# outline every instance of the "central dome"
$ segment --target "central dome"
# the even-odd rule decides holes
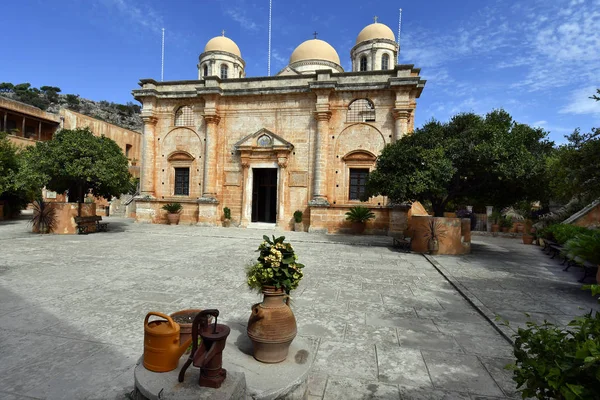
[[[293,52],[290,58],[290,64],[300,61],[307,60],[324,60],[340,65],[340,59],[335,49],[328,43],[319,39],[310,39],[300,44]]]
[[[239,48],[236,43],[232,40],[224,36],[217,36],[208,41],[205,47],[204,52],[213,51],[221,51],[233,54],[241,58],[241,53]]]
[[[395,37],[393,31],[389,27],[384,24],[378,22],[371,24],[362,29],[357,38],[356,44],[366,41],[374,39],[388,39],[395,42]]]

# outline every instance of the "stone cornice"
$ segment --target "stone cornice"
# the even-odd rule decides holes
[[[232,53],[216,50],[211,50],[213,51],[208,51],[200,54],[199,57],[199,62],[201,63],[203,58],[208,57],[212,55],[225,55],[233,58],[237,61],[242,64],[243,67],[245,67],[245,61],[240,57]],[[208,60],[203,60],[206,61]]]
[[[365,45],[374,44],[386,44],[393,45],[396,52],[398,49],[398,44],[394,41],[390,39],[387,39],[382,38],[378,39],[372,39],[361,42],[352,47],[351,51],[350,52],[351,56],[353,55],[357,48],[358,48]]]
[[[155,125],[159,119],[154,116],[146,115],[142,115],[141,117],[145,125],[146,124],[151,125]]]
[[[392,110],[392,114],[395,120],[402,119],[408,119],[413,111],[413,109],[409,108],[395,108]]]
[[[314,116],[317,121],[329,121],[332,115],[332,112],[330,111],[315,111],[313,114]]]
[[[203,117],[207,124],[219,124],[221,118],[220,117],[218,114],[205,114]]]

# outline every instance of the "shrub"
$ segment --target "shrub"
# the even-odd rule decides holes
[[[303,212],[299,210],[296,210],[293,215],[293,216],[295,223],[301,223],[303,219]]]
[[[231,219],[231,211],[228,207],[224,207],[223,210],[224,214],[224,218],[227,219]]]
[[[257,260],[257,263],[247,268],[247,283],[250,288],[259,291],[265,286],[272,286],[283,289],[288,294],[294,289],[296,289],[303,276],[302,268],[305,266],[297,262],[297,257],[291,244],[284,242],[285,236],[271,239],[265,235],[264,240],[257,250],[260,254]]]
[[[600,231],[591,231],[588,233],[579,234],[573,238],[568,240],[564,245],[564,252],[581,258],[595,264],[600,264]]]
[[[566,243],[569,240],[574,238],[578,235],[590,235],[593,231],[589,229],[573,225],[567,224],[555,224],[544,228],[540,234],[543,238],[554,241],[562,245]]]
[[[30,222],[33,226],[33,231],[37,233],[49,233],[53,232],[56,228],[57,224],[56,217],[56,210],[47,203],[42,200],[38,200],[33,203],[33,214]]]
[[[514,352],[516,362],[506,367],[513,370],[513,378],[523,398],[552,399],[563,399],[567,400],[582,399],[597,399],[600,392],[600,314],[590,313],[571,321],[566,329],[559,328],[547,321],[540,325],[532,322],[527,322],[527,328],[519,328],[516,338]]]
[[[162,209],[167,211],[168,213],[173,214],[179,213],[182,209],[183,208],[181,204],[179,203],[168,203],[164,205],[163,204]]]
[[[507,218],[506,216],[500,219],[500,226],[504,228],[512,228],[513,224],[512,217],[508,216]]]
[[[375,214],[368,208],[363,206],[355,206],[350,209],[346,214],[346,220],[353,222],[359,222],[364,223],[371,219],[375,218]]]

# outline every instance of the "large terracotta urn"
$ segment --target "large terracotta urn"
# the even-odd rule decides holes
[[[167,216],[169,225],[178,225],[178,224],[180,220],[180,214],[178,213],[168,213]]]
[[[259,361],[267,363],[276,363],[284,361],[288,354],[289,347],[297,333],[296,321],[293,313],[290,307],[285,303],[285,294],[283,290],[272,287],[263,287],[263,302],[255,304],[252,308],[252,313],[249,319],[248,324],[247,333],[253,344],[253,356]]]

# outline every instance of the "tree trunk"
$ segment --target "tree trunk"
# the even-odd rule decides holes
[[[434,214],[434,217],[444,217],[445,205],[442,201],[442,203],[436,203],[432,202],[432,206]]]
[[[81,217],[82,204],[84,200],[83,195],[83,185],[79,184],[78,187],[78,217]]]

